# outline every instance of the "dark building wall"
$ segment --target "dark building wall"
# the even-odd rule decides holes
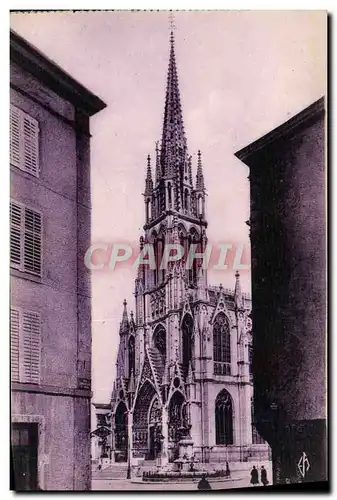
[[[258,430],[273,448],[274,473],[276,481],[321,479],[325,479],[326,440],[325,436],[326,398],[326,354],[325,227],[325,158],[324,103],[323,98],[274,131],[236,154],[250,167],[251,197],[252,293],[253,307],[254,348],[253,365],[256,414]],[[301,476],[298,464],[304,451],[310,463],[310,473]]]

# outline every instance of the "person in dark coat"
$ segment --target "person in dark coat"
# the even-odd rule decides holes
[[[250,473],[251,477],[250,483],[254,486],[258,485],[259,484],[258,471],[254,465],[253,468]]]
[[[206,478],[206,474],[203,474],[198,484],[198,490],[204,490],[202,491],[210,490],[212,489],[210,484]]]
[[[261,481],[264,487],[265,486],[269,484],[269,482],[267,478],[267,472],[265,468],[263,467],[265,466],[261,466]]]

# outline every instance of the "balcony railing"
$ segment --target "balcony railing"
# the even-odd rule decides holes
[[[222,362],[214,362],[214,374],[217,375],[230,375],[231,373],[230,363]]]

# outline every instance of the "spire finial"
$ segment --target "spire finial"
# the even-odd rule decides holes
[[[174,42],[174,31],[176,28],[175,23],[175,19],[173,11],[170,11],[169,17],[169,21],[170,37],[170,41],[172,45]]]

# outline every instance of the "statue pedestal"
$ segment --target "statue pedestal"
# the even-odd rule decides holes
[[[189,438],[185,438],[180,440],[178,444],[179,446],[179,457],[180,459],[184,458],[188,460],[192,459],[193,453],[193,447],[194,441]]]

